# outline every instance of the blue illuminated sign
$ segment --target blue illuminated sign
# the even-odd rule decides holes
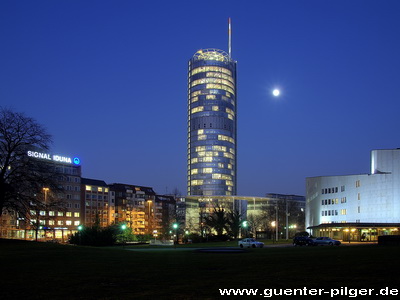
[[[73,159],[74,164],[79,165],[80,163],[80,159],[76,157]]]

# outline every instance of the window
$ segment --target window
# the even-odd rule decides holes
[[[78,212],[74,212],[74,217],[80,217],[80,213]]]
[[[80,224],[80,221],[74,221],[74,225],[77,226],[81,225]]]
[[[49,211],[49,216],[55,216],[55,212],[53,211]]]
[[[57,216],[63,216],[63,212],[59,212],[58,211]]]
[[[74,206],[74,208],[79,209],[80,208],[80,204],[79,203],[75,203]]]
[[[357,199],[360,200],[361,200],[360,192],[359,194],[358,192]]]
[[[72,212],[66,212],[66,217],[72,217]]]
[[[356,188],[360,187],[361,185],[361,184],[360,180],[357,180],[356,183]]]
[[[62,220],[58,220],[60,221],[57,221],[58,226],[59,225],[63,225],[64,224]]]
[[[68,220],[66,221],[66,225],[72,225],[72,221]]]
[[[86,191],[91,191],[91,186],[87,185],[86,186]]]

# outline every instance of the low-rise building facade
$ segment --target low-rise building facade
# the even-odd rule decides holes
[[[378,236],[398,234],[400,226],[400,149],[389,149],[385,150],[372,150],[371,155],[371,172],[367,174],[354,175],[310,177],[306,179],[306,225],[312,235],[317,236],[326,236],[347,241],[376,241]]]

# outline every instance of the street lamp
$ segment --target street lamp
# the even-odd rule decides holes
[[[44,197],[45,205],[47,205],[47,194],[49,190],[49,188],[44,188],[42,189],[44,193]]]
[[[122,224],[121,227],[123,238],[122,236],[123,242],[123,248],[124,248],[126,240],[125,237],[125,230],[127,229],[127,225],[126,224]]]
[[[244,220],[241,225],[241,226],[245,232],[245,237],[247,237],[247,235],[248,221],[246,220]]]
[[[80,225],[77,227],[78,231],[79,241],[79,245],[81,245],[82,244],[81,239],[82,233],[81,233],[83,229],[83,225]]]
[[[274,229],[276,226],[276,221],[272,221],[271,224],[271,225]],[[274,235],[272,235],[272,239],[274,243]]]
[[[176,249],[176,245],[178,242],[178,232],[177,234],[179,225],[178,223],[173,223],[173,225],[172,226],[175,231],[175,237],[174,246]]]

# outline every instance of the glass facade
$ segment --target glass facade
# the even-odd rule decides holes
[[[203,49],[196,52],[189,61],[188,78],[188,170],[187,178],[188,195],[204,195],[208,196],[229,195],[236,195],[236,155],[237,151],[236,138],[237,127],[236,114],[236,64],[225,51],[215,49]]]

